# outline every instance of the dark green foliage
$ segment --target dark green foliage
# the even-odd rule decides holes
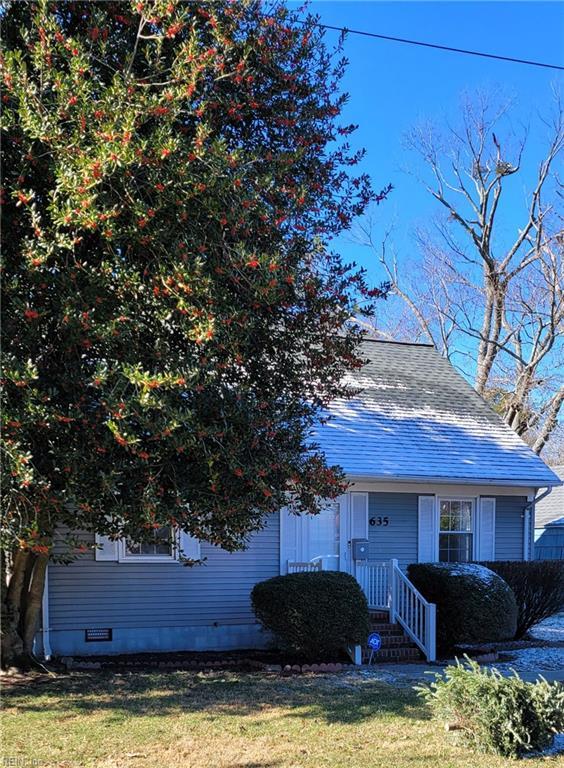
[[[488,562],[482,564],[495,572],[509,584],[516,598],[518,610],[516,638],[521,638],[534,626],[564,609],[564,561],[549,560],[545,561],[510,561]]]
[[[516,625],[517,609],[514,595],[506,583],[492,571],[475,564],[441,563],[437,564],[413,564],[408,567],[408,576],[426,599],[437,605],[437,646],[440,653],[451,653],[456,645],[486,642],[496,642],[514,638]]]
[[[365,643],[369,629],[369,621],[367,601],[357,581],[347,573],[327,572],[290,574],[273,578],[255,585],[251,595],[254,612],[263,625],[277,636],[285,648],[312,660],[316,660],[336,654],[346,645]]]
[[[564,685],[557,683],[551,684],[542,679],[535,683],[524,682],[516,675],[504,677],[496,670],[481,669],[478,664],[467,659],[466,662],[447,667],[442,674],[436,674],[434,683],[417,689],[432,708],[435,717],[445,720],[462,738],[465,743],[481,752],[494,753],[507,757],[518,757],[530,751],[543,749],[551,744],[554,734],[560,732],[564,726]]]

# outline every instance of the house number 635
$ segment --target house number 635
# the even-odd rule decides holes
[[[388,515],[383,517],[379,516],[380,517],[374,517],[370,518],[369,522],[371,526],[388,526],[389,524],[389,519]]]

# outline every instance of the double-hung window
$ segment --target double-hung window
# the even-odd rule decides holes
[[[174,534],[170,526],[165,526],[153,530],[151,538],[142,542],[136,542],[129,540],[124,540],[124,560],[165,561],[175,558],[175,539]]]
[[[468,562],[473,559],[474,541],[474,504],[472,499],[450,499],[440,498],[439,503],[439,561],[444,562]]]

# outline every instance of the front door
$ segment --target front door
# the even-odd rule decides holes
[[[341,506],[339,502],[328,502],[318,515],[312,515],[307,522],[307,541],[308,560],[321,560],[323,570],[340,570],[341,513]]]

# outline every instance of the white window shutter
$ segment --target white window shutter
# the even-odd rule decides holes
[[[482,561],[495,561],[495,498],[491,497],[482,497],[479,499],[476,550],[476,559]]]
[[[102,535],[96,534],[95,539],[96,544],[95,555],[95,559],[98,561],[118,561],[118,542]]]
[[[436,501],[435,496],[418,496],[418,562],[436,562],[438,559],[438,535],[436,509]]]
[[[289,561],[294,562],[300,560],[299,551],[299,531],[302,524],[302,519],[300,516],[290,513],[287,508],[282,508],[280,512],[280,573],[285,575],[288,571],[287,565]]]
[[[368,538],[368,493],[353,492],[350,494],[351,502],[351,520],[350,539],[364,539]]]
[[[196,538],[181,530],[179,534],[180,554],[182,559],[199,560],[201,555],[200,545],[200,541]]]

